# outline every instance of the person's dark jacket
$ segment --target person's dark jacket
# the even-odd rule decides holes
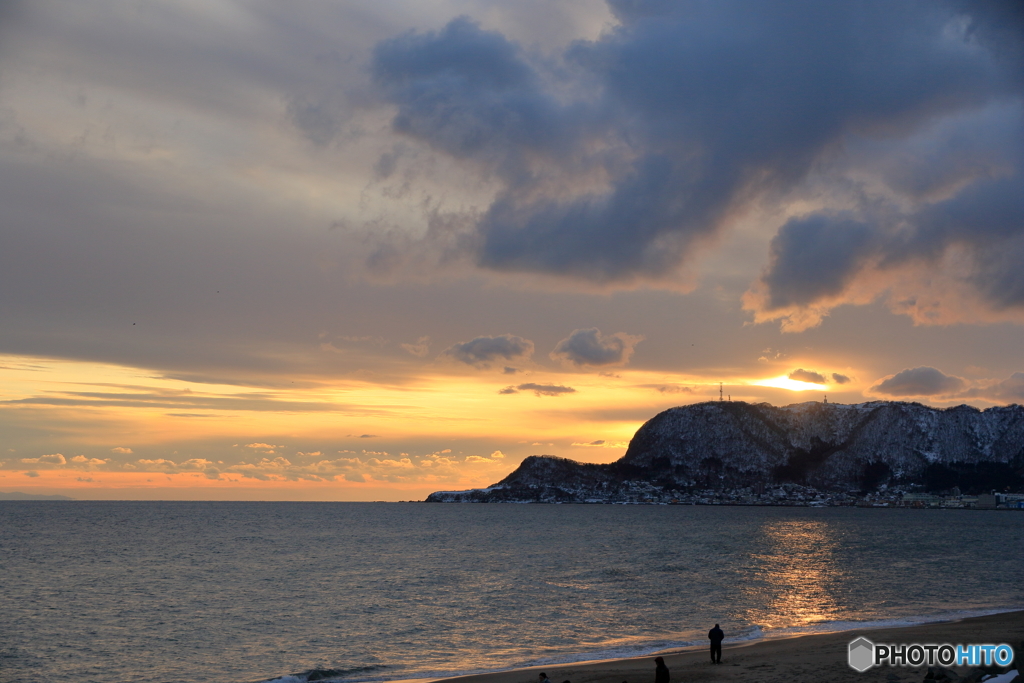
[[[655,679],[655,683],[670,683],[670,674],[669,670],[662,660],[656,663]]]
[[[718,644],[722,642],[724,638],[724,633],[720,628],[716,626],[709,631],[708,636],[712,643],[713,644]]]

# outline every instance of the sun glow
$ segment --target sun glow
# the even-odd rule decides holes
[[[190,490],[197,497],[357,499],[422,498],[431,491],[484,487],[506,476],[524,456],[540,454],[570,455],[588,462],[609,462],[621,456],[634,432],[649,417],[678,403],[711,398],[718,391],[696,377],[620,369],[614,374],[568,372],[533,366],[514,377],[499,370],[432,364],[413,372],[396,361],[364,376],[292,373],[289,381],[254,374],[245,383],[194,376],[179,378],[146,368],[0,354],[0,434],[15,421],[28,436],[5,442],[0,450],[0,490],[13,487],[41,493],[60,491],[79,497],[183,497]]]
[[[719,399],[720,389],[730,390],[730,400],[779,402],[778,391],[823,390],[826,386],[782,377],[764,379],[727,377],[723,387],[700,376],[619,368],[615,372],[595,373],[531,365],[513,373],[439,362],[414,366],[403,358],[381,360],[367,373],[292,372],[286,382],[276,375],[251,373],[245,381],[234,381],[226,371],[180,377],[142,367],[0,354],[0,433],[25,433],[20,439],[8,439],[0,450],[0,490],[13,487],[42,493],[63,492],[78,497],[182,497],[189,491],[199,497],[294,499],[303,491],[315,499],[353,499],[422,498],[432,491],[484,487],[505,477],[525,456],[543,454],[567,456],[587,462],[612,462],[623,454],[635,431],[649,418],[673,406]],[[6,427],[18,423],[20,432]]]
[[[811,390],[822,391],[827,389],[827,385],[801,381],[792,379],[784,375],[778,377],[754,381],[750,384],[760,386],[784,389],[798,392]]]

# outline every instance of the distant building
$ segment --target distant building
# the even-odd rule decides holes
[[[941,504],[943,499],[939,496],[925,493],[904,493],[902,499],[903,506],[916,507],[937,507]]]
[[[997,504],[1001,507],[1020,509],[1024,509],[1024,493],[1002,493],[1000,494],[996,494]]]
[[[980,494],[977,498],[976,508],[981,509],[994,509],[998,506],[997,494]]]

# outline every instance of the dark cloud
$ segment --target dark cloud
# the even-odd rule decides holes
[[[552,359],[561,360],[576,366],[602,366],[624,364],[628,362],[637,343],[643,340],[643,336],[634,336],[623,333],[604,335],[596,328],[578,329],[572,332],[569,337],[560,341],[550,355]]]
[[[522,154],[560,147],[564,139],[560,124],[562,114],[553,97],[545,94],[539,76],[524,59],[521,49],[498,32],[483,31],[466,17],[453,20],[440,31],[421,34],[410,32],[379,44],[374,51],[372,69],[374,81],[399,108],[392,124],[396,131],[427,141],[430,145],[459,158],[476,158],[494,164],[494,170],[512,177],[522,173],[525,163]]]
[[[1016,0],[958,0],[952,4],[970,19],[965,33],[992,50],[993,55],[1005,66],[1018,85],[1024,85],[1024,4]]]
[[[1020,403],[1024,402],[1024,373],[1020,372],[1016,372],[1006,379],[990,386],[979,392],[982,397],[1003,401],[1016,403]]]
[[[291,101],[288,107],[288,113],[295,126],[300,130],[309,141],[318,146],[325,146],[333,140],[339,131],[340,124],[337,117],[337,108],[330,103],[324,102],[312,102],[299,99]]]
[[[790,219],[770,242],[771,264],[762,278],[770,293],[769,308],[779,308],[791,305],[806,305],[827,296],[840,294],[849,280],[874,249],[877,236],[873,226],[844,214],[836,215],[814,214],[805,217]]]
[[[995,403],[1024,403],[1024,373],[1016,372],[1006,379],[1001,381],[993,380],[980,380],[972,382],[970,386],[958,393],[955,397],[961,399],[980,399]]]
[[[840,385],[848,383],[851,381],[851,378],[845,375],[837,373],[832,373],[832,378],[835,383]]]
[[[689,387],[677,385],[651,384],[646,384],[644,385],[638,385],[642,387],[654,389],[663,394],[688,393],[693,393],[693,389]]]
[[[598,282],[632,279],[637,276],[660,276],[668,274],[679,262],[695,236],[708,233],[713,226],[697,218],[688,219],[678,193],[686,172],[667,155],[653,154],[630,165],[613,191],[605,195],[587,195],[571,202],[551,200],[524,203],[515,196],[503,196],[494,202],[478,226],[482,240],[478,255],[480,265],[498,270],[535,271],[572,275]],[[679,229],[686,219],[688,229]]]
[[[8,41],[11,37],[16,37],[17,32],[24,27],[23,18],[26,14],[25,10],[28,3],[23,0],[0,0],[0,55],[3,55],[4,49],[7,45]]]
[[[517,386],[509,386],[502,389],[497,393],[505,395],[518,393],[520,391],[532,391],[538,396],[556,396],[576,392],[575,388],[558,385],[548,385],[532,383],[525,383]]]
[[[503,374],[515,374],[520,371],[517,368],[509,366],[505,366],[503,369]]]
[[[950,274],[973,288],[993,311],[1024,307],[1024,270],[1018,265],[1024,261],[1024,175],[1018,172],[1009,177],[977,181],[951,198],[924,206],[917,211],[874,221],[853,220],[849,215],[815,214],[788,221],[771,242],[771,264],[760,279],[768,294],[763,308],[769,310],[814,304],[843,294],[852,281],[920,263],[935,268],[952,249],[959,249],[962,273]],[[1019,136],[1010,143],[1024,145],[1024,137]]]
[[[462,17],[436,32],[406,34],[379,44],[373,57],[373,78],[383,96],[398,107],[393,129],[455,158],[471,162],[501,180],[502,188],[460,244],[483,266],[499,270],[547,272],[603,282],[666,277],[678,267],[695,243],[716,232],[733,214],[767,192],[785,192],[799,185],[823,158],[851,136],[900,141],[939,116],[970,110],[1014,93],[1019,65],[1004,56],[1016,49],[1012,31],[999,30],[1001,11],[993,5],[904,2],[820,3],[796,0],[783,3],[613,2],[612,7],[621,24],[595,41],[576,42],[553,69],[498,33],[485,31]],[[773,245],[773,265],[766,276],[772,306],[801,305],[839,292],[873,246],[871,220],[825,213],[793,220]],[[800,239],[810,237],[810,249],[800,250]]]
[[[509,360],[520,359],[527,359],[532,355],[534,348],[533,342],[524,338],[509,334],[493,337],[486,336],[478,337],[467,342],[459,342],[446,349],[442,354],[464,363],[478,367],[489,367],[490,363],[499,359]]]
[[[884,178],[891,190],[909,200],[898,204],[862,197],[859,209],[842,213],[820,211],[789,220],[772,241],[770,263],[760,280],[765,298],[749,309],[774,310],[840,302],[854,282],[869,284],[904,269],[924,267],[928,273],[953,280],[953,287],[980,298],[984,306],[995,312],[1024,309],[1024,275],[1019,265],[1024,257],[1024,109],[1019,94],[1014,105],[996,105],[937,126],[912,142],[892,161],[885,150],[871,144],[866,152],[878,154]],[[926,275],[916,288],[923,295],[931,285]],[[943,265],[951,256],[958,266],[951,269]]]
[[[805,382],[820,384],[826,384],[827,380],[825,376],[817,372],[799,368],[789,373],[788,378],[794,380]]]
[[[1024,372],[1016,372],[1004,380],[983,379],[970,382],[959,377],[948,375],[935,368],[925,366],[904,370],[875,384],[868,391],[875,394],[882,394],[897,397],[933,397],[939,400],[967,400],[978,399],[994,403],[1017,403],[1024,402]]]
[[[904,370],[879,382],[870,388],[868,392],[898,397],[929,396],[954,396],[966,389],[966,383],[961,378],[947,375],[935,368],[927,366],[922,366],[916,368]]]
[[[951,245],[970,245],[975,261],[970,278],[980,291],[997,307],[1024,306],[1024,270],[1019,265],[1024,262],[1024,134],[1004,142],[1018,148],[1020,154],[1016,175],[977,182],[954,197],[927,207],[914,217],[914,231],[910,239],[889,257],[893,260],[920,257],[936,257]]]

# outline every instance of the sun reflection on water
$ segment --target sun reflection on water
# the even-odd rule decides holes
[[[752,553],[754,579],[747,590],[751,592],[749,604],[755,605],[746,612],[750,622],[769,629],[798,628],[806,625],[840,619],[841,609],[838,598],[843,575],[836,558],[837,541],[834,530],[825,522],[810,520],[771,521],[762,527],[763,539],[763,552]]]

